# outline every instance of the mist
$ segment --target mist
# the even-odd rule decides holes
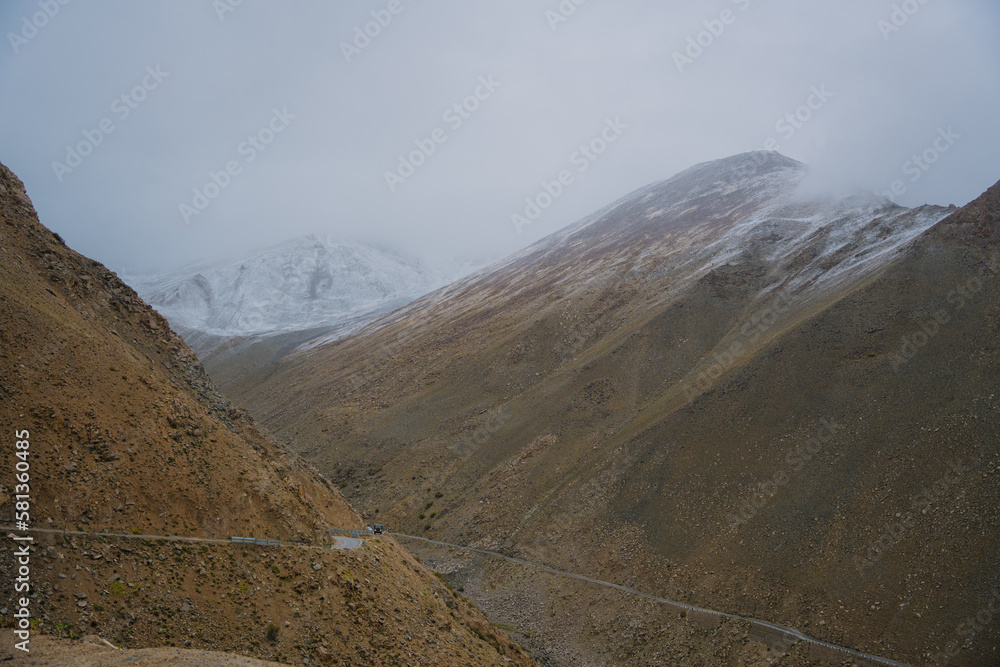
[[[995,119],[1000,102],[1000,7],[988,0],[921,1],[849,0],[837,3],[743,0],[688,3],[582,0],[480,2],[385,0],[347,3],[216,0],[156,2],[6,1],[0,8],[5,43],[0,49],[0,159],[24,181],[43,222],[74,248],[121,273],[145,274],[236,256],[311,232],[379,244],[436,262],[497,258],[527,246],[638,188],[701,162],[752,150],[776,150],[811,166],[810,189],[832,193],[879,192],[904,205],[968,203],[1000,178],[1000,129]]]

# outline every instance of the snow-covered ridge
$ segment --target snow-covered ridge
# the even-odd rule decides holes
[[[184,270],[161,276],[127,278],[141,297],[168,319],[173,327],[226,337],[261,335],[306,329],[334,324],[369,313],[378,313],[402,305],[463,275],[476,267],[459,267],[446,271],[428,269],[417,259],[361,243],[309,236],[291,240],[242,260],[208,267],[197,271]]]
[[[764,271],[762,298],[775,289],[788,290],[804,302],[834,293],[887,264],[917,237],[956,209],[934,206],[907,209],[869,192],[848,196],[803,195],[801,187],[809,173],[806,165],[774,152],[757,151],[697,165],[670,178],[636,190],[599,211],[539,241],[512,256],[410,304],[390,316],[382,316],[357,329],[364,336],[403,319],[415,326],[428,326],[488,304],[544,303],[553,292],[564,298],[580,292],[611,287],[626,279],[645,285],[651,300],[667,303],[713,272],[737,270],[746,263]],[[329,343],[333,338],[314,340],[302,349]]]

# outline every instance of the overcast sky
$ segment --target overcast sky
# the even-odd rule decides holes
[[[717,0],[681,3],[658,0],[387,0],[317,1],[213,0],[3,0],[0,4],[0,159],[24,180],[43,223],[61,234],[70,246],[122,273],[146,273],[241,253],[314,232],[388,245],[432,260],[506,255],[640,187],[700,162],[769,146],[810,165],[825,188],[888,191],[896,181],[901,205],[968,203],[1000,178],[1000,4],[993,0]],[[559,196],[519,234],[511,218],[543,191],[543,181]],[[552,186],[563,170],[571,175],[565,186]],[[925,153],[929,163],[908,162]]]

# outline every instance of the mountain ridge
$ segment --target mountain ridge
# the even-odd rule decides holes
[[[805,165],[777,153],[758,151],[696,165],[674,176],[636,190],[595,213],[478,272],[374,320],[370,325],[377,328],[431,302],[442,304],[454,297],[464,297],[473,284],[492,289],[499,274],[516,274],[520,266],[551,273],[562,271],[560,283],[601,281],[621,263],[634,262],[629,271],[650,273],[649,258],[686,256],[681,267],[703,262],[691,275],[703,275],[748,252],[744,245],[757,244],[749,252],[791,253],[821,257],[824,249],[804,248],[826,226],[825,234],[846,236],[858,231],[855,227],[860,223],[864,232],[881,237],[868,247],[890,254],[956,209],[929,205],[908,210],[873,194],[818,200],[818,205],[833,211],[825,217],[797,198],[796,191],[807,171]],[[685,203],[717,193],[731,196],[740,189],[732,183],[742,178],[753,193],[717,215],[718,201],[712,203],[707,215],[716,217],[710,226]],[[608,264],[604,257],[609,246],[639,240],[650,246]],[[846,238],[821,239],[829,253],[850,251]],[[574,262],[584,269],[560,266],[563,255],[580,246],[587,248],[564,263]],[[736,228],[736,212],[749,210],[740,228]],[[775,234],[787,235],[785,247],[774,242]],[[859,210],[866,216],[852,221],[847,216]],[[629,219],[631,227],[622,229],[621,218]],[[759,229],[760,240],[745,238]],[[856,225],[840,231],[836,228],[852,222]],[[652,233],[664,233],[665,238],[653,239]],[[641,207],[642,216],[633,215]],[[727,228],[733,234],[719,233]],[[674,217],[665,214],[676,210]]]
[[[22,182],[0,163],[0,403],[0,422],[30,444],[27,458],[30,474],[29,526],[45,530],[30,534],[30,575],[19,574],[14,539],[3,540],[0,577],[27,577],[32,636],[78,637],[96,634],[124,648],[174,647],[204,649],[280,661],[327,663],[337,660],[392,665],[431,659],[444,665],[534,663],[462,597],[441,582],[389,537],[374,539],[356,549],[331,549],[330,529],[363,528],[365,522],[333,485],[300,457],[278,443],[216,389],[193,352],[160,316],[102,264],[80,256],[40,223]],[[27,664],[52,664],[45,641],[30,645],[27,657],[9,641],[0,650],[0,659]],[[0,603],[3,627],[13,628],[14,610],[22,608],[13,586],[4,586]],[[15,503],[13,484],[0,489],[0,517],[13,526]],[[54,661],[83,662],[87,649],[75,642]],[[229,541],[231,537],[285,540],[282,548]],[[188,542],[185,537],[211,538],[216,541]]]
[[[186,267],[168,274],[126,278],[142,296],[168,320],[202,356],[208,358],[219,349],[236,342],[313,329],[338,330],[345,325],[399,307],[471,270],[469,265],[429,269],[416,259],[368,244],[312,234],[286,241],[239,259]]]
[[[752,156],[737,156],[734,175],[714,162],[642,189],[490,268],[389,314],[339,340],[303,347],[259,372],[224,383],[225,390],[344,488],[354,502],[405,532],[490,549],[649,591],[662,597],[771,620],[870,653],[908,661],[924,659],[950,642],[949,630],[989,602],[991,555],[1000,544],[989,477],[964,477],[959,495],[946,494],[877,558],[868,559],[912,497],[940,480],[936,457],[962,461],[987,476],[993,468],[999,366],[995,236],[997,187],[963,209],[926,206],[907,210],[877,196],[797,197],[801,168],[780,158],[760,176]],[[614,611],[597,611],[598,596],[581,587],[519,577],[506,565],[477,562],[430,549],[419,552],[506,624],[532,634],[568,663],[648,664],[651,649],[678,659],[664,636],[684,632],[684,622],[651,614],[626,637],[615,634]],[[915,320],[948,306],[948,322],[901,367],[893,368],[894,354],[921,329]],[[968,651],[980,661],[994,655],[987,632]],[[952,292],[970,283],[982,285],[956,310]],[[927,545],[934,543],[956,564],[945,573]],[[753,510],[738,526],[727,520],[747,502]],[[844,427],[832,438],[816,436],[824,422]],[[379,470],[373,477],[358,473],[361,460]],[[749,174],[755,187],[729,190]],[[524,605],[540,612],[529,619],[517,611]]]

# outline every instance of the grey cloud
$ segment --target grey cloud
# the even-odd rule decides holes
[[[3,2],[0,19],[6,37],[0,50],[0,158],[24,179],[43,220],[79,249],[121,271],[165,270],[193,261],[237,254],[313,231],[373,241],[433,257],[506,255],[632,190],[705,160],[762,148],[772,138],[783,153],[813,166],[815,188],[885,190],[901,179],[907,188],[899,203],[967,203],[1000,177],[998,107],[1000,8],[988,0],[933,1],[846,0],[838,3],[747,0],[684,3],[590,0],[551,27],[560,0],[483,2],[401,0],[388,21],[389,0],[358,2],[243,2],[220,18],[210,2],[137,3],[119,0],[94,3],[37,0]],[[598,136],[606,119],[620,117],[629,127],[520,235],[510,216],[568,166],[575,151]],[[393,193],[384,175],[438,129],[447,137]],[[108,119],[115,126],[61,183],[51,166]],[[482,76],[502,84],[455,128],[443,113],[475,92]],[[912,158],[926,152],[947,127],[960,137],[915,179]],[[265,139],[274,108],[287,110],[296,117],[249,161],[248,136]],[[219,194],[187,225],[178,209],[215,182]],[[385,26],[347,62],[342,45],[379,17]],[[156,67],[170,74],[138,100],[121,101]],[[32,17],[54,3],[60,8],[29,38],[18,37]],[[674,54],[689,48],[689,38],[705,45],[681,73]],[[823,87],[833,95],[817,106],[813,88]],[[233,161],[240,170],[224,176]]]

